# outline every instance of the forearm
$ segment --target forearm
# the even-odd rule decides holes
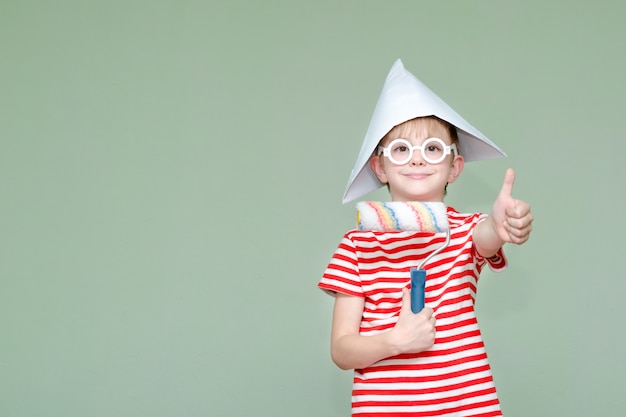
[[[429,348],[433,345],[435,338],[435,320],[432,309],[427,307],[417,314],[411,313],[410,292],[404,288],[401,309],[398,320],[392,329],[388,331],[369,336],[360,335],[360,324],[362,319],[364,304],[363,298],[337,294],[333,316],[333,322],[331,340],[331,355],[335,364],[342,369],[363,369],[383,359],[405,353],[417,353]]]
[[[489,258],[493,256],[501,249],[505,242],[498,234],[495,227],[493,218],[490,214],[486,219],[479,223],[475,228],[473,232],[473,238],[474,244],[478,253],[485,258]]]
[[[388,357],[394,356],[401,353],[401,349],[393,343],[390,332],[383,333],[371,336],[364,336],[357,334],[347,334],[339,337],[331,343],[331,355],[334,363],[340,368],[345,370],[350,369],[360,369],[365,368],[376,362]]]

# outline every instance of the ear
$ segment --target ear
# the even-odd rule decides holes
[[[377,177],[381,183],[386,184],[388,181],[385,171],[384,166],[381,160],[382,158],[379,156],[374,155],[370,157],[369,162],[370,167]]]
[[[453,183],[460,175],[464,167],[464,159],[462,156],[458,155],[459,156],[455,156],[454,160],[452,162],[451,168],[448,179],[448,183]]]

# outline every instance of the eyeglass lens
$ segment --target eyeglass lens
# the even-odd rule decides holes
[[[445,143],[439,139],[435,138],[427,139],[421,146],[412,146],[407,140],[401,139],[394,140],[389,146],[389,159],[396,164],[406,164],[413,156],[414,150],[419,150],[425,161],[431,163],[438,163],[445,158]]]

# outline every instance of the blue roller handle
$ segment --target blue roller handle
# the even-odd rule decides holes
[[[411,278],[411,308],[412,312],[416,314],[420,312],[424,307],[425,290],[426,270],[413,268],[410,270]]]

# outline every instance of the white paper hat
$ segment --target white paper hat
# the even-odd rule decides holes
[[[412,74],[404,68],[402,60],[396,60],[387,76],[381,93],[377,103],[354,168],[351,173],[343,198],[343,203],[347,203],[383,186],[369,166],[368,161],[380,140],[395,126],[416,117],[435,116],[448,122],[456,127],[459,139],[459,153],[463,156],[465,161],[474,161],[507,156],[503,151],[464,119]]]

